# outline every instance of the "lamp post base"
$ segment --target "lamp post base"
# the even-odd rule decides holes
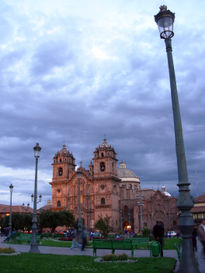
[[[37,244],[31,244],[31,246],[29,252],[32,253],[40,253],[40,251]]]

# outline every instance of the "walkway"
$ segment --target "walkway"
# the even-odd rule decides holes
[[[60,247],[55,247],[39,246],[40,253],[45,254],[67,255],[78,255],[93,256],[93,252],[91,248],[87,248],[84,252],[77,248],[72,250],[70,248]],[[202,250],[202,246],[200,242],[198,242],[198,246],[197,257],[199,263],[200,273],[205,273],[205,258],[203,255]],[[16,251],[21,252],[29,252],[30,249],[30,245],[23,245],[9,244],[9,246],[15,249]],[[149,257],[150,255],[150,251],[148,250],[135,250],[134,252],[134,256],[137,257]],[[175,250],[164,250],[164,257],[171,257],[177,259],[177,255]],[[102,256],[108,254],[112,253],[111,252],[110,250],[97,250],[97,256]],[[130,256],[130,251],[120,250],[116,250],[116,254],[126,253]],[[0,237],[0,247],[8,247],[8,245],[8,244],[3,243],[3,237]],[[176,272],[179,266],[179,262],[177,260]]]

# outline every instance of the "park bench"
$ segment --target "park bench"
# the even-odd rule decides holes
[[[93,255],[96,256],[96,253],[97,249],[111,249],[112,251],[112,240],[95,239],[94,239],[93,240]]]
[[[113,255],[115,252],[115,250],[131,250],[131,254],[133,257],[134,253],[134,248],[131,240],[99,240],[93,239],[93,255],[97,256],[96,255],[97,248],[98,249],[111,249]]]
[[[21,245],[22,242],[31,243],[32,238],[32,234],[26,234],[22,233],[18,235],[15,239],[17,242],[18,243],[20,243]],[[38,243],[40,240],[40,235],[36,235]]]
[[[138,238],[132,238],[130,239],[132,242],[134,249],[140,248],[144,247],[142,248],[150,249],[150,242],[148,237],[140,237]]]
[[[181,238],[178,242],[174,243],[174,247],[177,253],[178,260],[181,261],[181,257],[182,255],[181,254],[182,240]]]
[[[112,240],[113,248],[113,255],[115,252],[115,250],[131,250],[131,255],[133,258],[134,254],[134,248],[133,244],[131,240]]]
[[[177,252],[177,254],[179,262],[181,262],[182,258],[182,238],[179,242],[174,244],[174,247]],[[194,253],[195,257],[197,266],[199,267],[199,264],[198,259],[195,252]]]

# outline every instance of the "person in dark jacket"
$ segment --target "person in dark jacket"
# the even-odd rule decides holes
[[[197,227],[195,224],[192,234],[192,238],[193,250],[196,251],[197,251],[197,238],[196,240],[197,236]]]
[[[161,257],[163,257],[163,244],[164,230],[164,226],[162,222],[160,221],[156,221],[156,225],[153,228],[153,235],[156,241],[158,241],[160,243],[161,251]]]
[[[88,237],[87,232],[85,228],[83,228],[82,233],[82,245],[81,250],[84,251],[85,247],[87,244],[87,235]]]
[[[203,251],[205,255],[205,218],[201,221],[203,222],[199,225],[198,230],[198,235],[201,242],[203,246]]]

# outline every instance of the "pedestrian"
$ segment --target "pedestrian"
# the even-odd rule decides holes
[[[82,243],[81,250],[84,251],[84,249],[87,244],[87,233],[86,229],[83,229],[82,232]]]
[[[163,256],[163,244],[164,230],[164,226],[162,222],[160,221],[156,221],[156,225],[153,228],[153,235],[156,241],[158,241],[160,245],[161,252],[160,254],[162,258]]]
[[[197,251],[197,238],[196,240],[197,234],[197,225],[195,225],[192,233],[192,238],[193,250],[196,251]]]
[[[72,245],[70,249],[74,249],[76,247],[80,248],[81,246],[78,241],[78,233],[76,229],[75,229],[71,232],[72,238]]]
[[[198,228],[198,232],[199,238],[203,246],[203,251],[205,256],[205,218],[204,218]]]

